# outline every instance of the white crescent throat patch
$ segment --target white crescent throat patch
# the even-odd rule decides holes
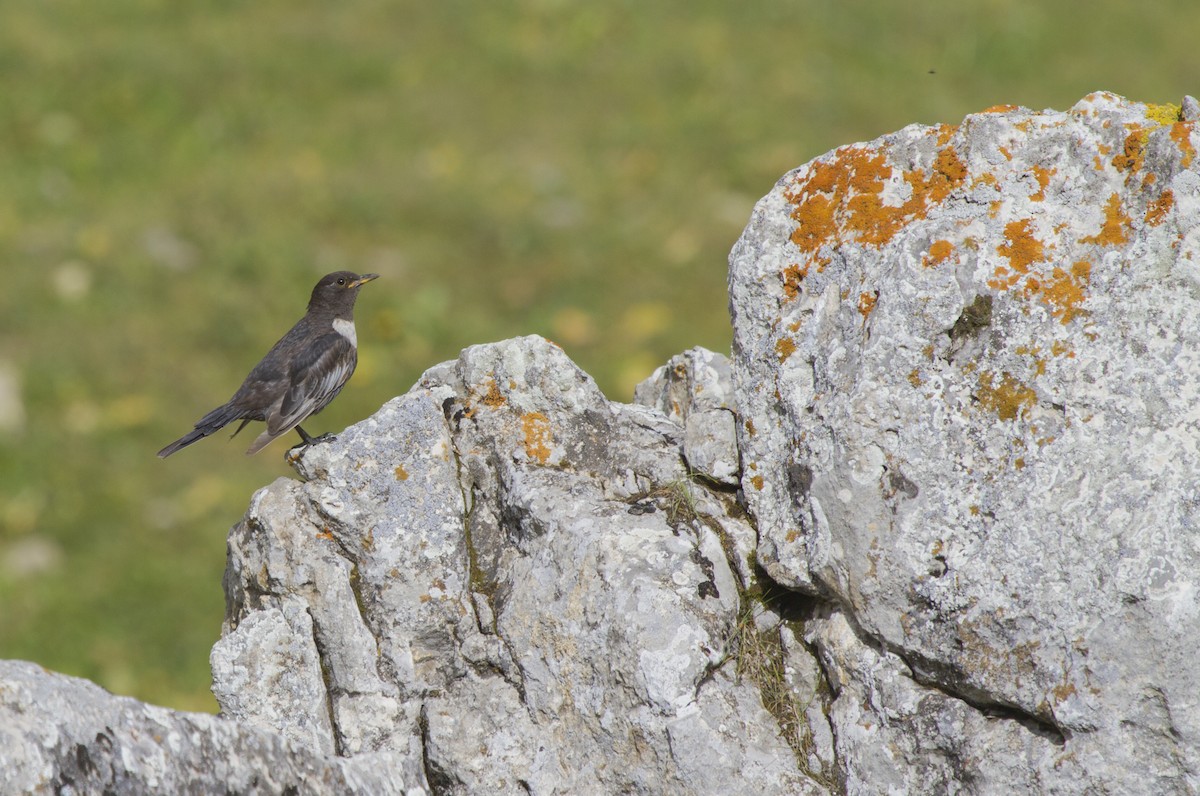
[[[342,319],[336,319],[332,321],[332,326],[335,331],[347,339],[353,348],[357,348],[357,338],[355,325],[353,321]]]

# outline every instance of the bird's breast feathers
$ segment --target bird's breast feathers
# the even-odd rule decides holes
[[[355,325],[353,321],[338,318],[332,321],[332,328],[339,334],[346,338],[353,347],[357,348],[357,338]]]

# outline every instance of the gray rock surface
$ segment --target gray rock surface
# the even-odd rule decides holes
[[[702,348],[694,348],[672,358],[635,389],[635,402],[659,410],[684,429],[682,444],[684,459],[693,472],[720,484],[737,485],[740,471],[736,437],[733,391],[730,362],[728,358]]]
[[[807,626],[836,694],[831,718],[850,792],[872,793],[936,782],[935,790],[1148,793],[1187,793],[1200,788],[1200,596],[1196,574],[1200,569],[1200,323],[1200,135],[1174,106],[1149,106],[1097,92],[1064,113],[1003,107],[967,117],[960,126],[910,127],[872,142],[843,147],[785,176],[761,202],[731,257],[730,286],[735,335],[734,377],[743,488],[759,532],[758,561],[774,579],[833,606],[830,617]]]
[[[680,452],[684,429],[653,408],[610,403],[561,350],[539,337],[467,348],[458,360],[434,368],[408,393],[330,443],[306,449],[295,465],[306,483],[283,479],[256,494],[246,518],[230,535],[227,626],[213,653],[214,690],[228,716],[343,755],[388,751],[408,760],[405,772],[438,793],[645,793],[822,792],[801,768],[807,764],[763,701],[761,681],[738,676],[743,588],[726,555],[733,527],[744,545],[754,532],[732,496],[691,477]],[[717,371],[721,358],[695,351],[692,358]],[[678,396],[688,406],[703,401],[685,389]]]
[[[172,711],[116,696],[87,681],[49,672],[33,663],[0,660],[0,792],[7,794],[210,794],[215,793],[268,794],[293,793],[406,794],[406,788],[398,772],[398,756],[386,752],[352,758],[323,756],[273,733],[249,728],[216,716]]]

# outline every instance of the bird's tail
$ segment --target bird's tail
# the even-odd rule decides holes
[[[202,438],[212,434],[231,422],[242,417],[242,412],[227,403],[211,411],[197,422],[193,430],[168,445],[158,452],[157,457],[165,458],[183,448],[188,446]]]

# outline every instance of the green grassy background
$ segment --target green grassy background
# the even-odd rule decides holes
[[[842,143],[870,139],[913,122],[957,122],[967,113],[1000,103],[1065,109],[1091,90],[1107,89],[1144,101],[1171,102],[1200,91],[1194,35],[1200,24],[1196,0],[1095,0],[1087,5],[1009,0],[982,2],[601,2],[433,3],[146,0],[4,0],[0,16],[0,657],[27,659],[168,706],[212,711],[207,656],[223,615],[224,537],[256,489],[288,471],[278,443],[252,459],[241,455],[255,431],[231,443],[218,436],[163,462],[153,453],[230,395],[250,367],[299,315],[318,276],[338,268],[382,273],[359,299],[360,369],[340,399],[307,428],[315,433],[356,422],[466,345],[536,332],[558,341],[615,399],[629,400],[633,385],[671,354],[694,345],[729,350],[724,260],[757,199],[786,171]]]

